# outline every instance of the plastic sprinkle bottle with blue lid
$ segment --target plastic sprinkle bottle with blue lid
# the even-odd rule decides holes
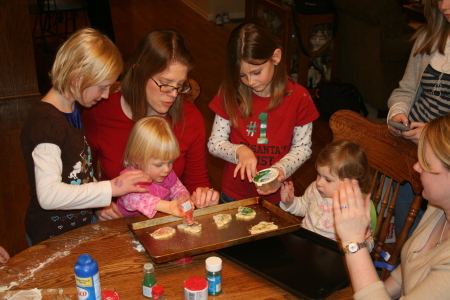
[[[156,285],[157,282],[154,276],[154,268],[152,264],[148,263],[144,265],[144,270],[143,268],[144,274],[144,278],[142,284],[143,292],[143,296],[150,299],[154,299],[153,298],[152,288]]]
[[[79,300],[101,300],[102,298],[100,280],[97,262],[88,254],[80,255],[76,263],[75,264],[74,269],[77,291]]]
[[[208,258],[207,258],[205,262],[207,271],[206,274],[208,285],[208,295],[215,296],[221,294],[222,290],[222,260],[218,257],[213,256]]]

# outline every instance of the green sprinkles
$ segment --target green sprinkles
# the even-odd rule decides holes
[[[246,215],[244,216],[251,214],[255,212],[253,209],[246,207],[241,207],[239,212],[240,212],[241,215]]]

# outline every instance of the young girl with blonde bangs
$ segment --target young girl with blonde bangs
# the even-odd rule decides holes
[[[34,245],[44,240],[90,223],[93,219],[93,209],[110,205],[112,197],[120,196],[132,192],[146,192],[145,188],[135,187],[136,183],[150,181],[149,176],[141,171],[127,172],[108,181],[94,182],[91,149],[88,143],[78,107],[92,107],[104,98],[108,98],[110,86],[116,81],[123,69],[123,61],[117,48],[107,37],[94,29],[86,28],[75,33],[62,45],[57,54],[50,74],[53,86],[43,98],[34,105],[21,132],[21,144],[29,180],[31,200],[26,213],[25,224],[29,244]]]
[[[311,156],[311,143],[312,123],[319,115],[307,90],[290,79],[287,74],[286,63],[281,49],[272,33],[264,27],[256,23],[243,23],[232,31],[228,43],[227,60],[224,80],[218,93],[208,106],[216,113],[211,135],[207,146],[211,154],[226,160],[223,173],[221,203],[263,195],[271,202],[278,203],[280,198],[278,189],[264,192],[256,189],[252,181],[260,170],[271,167],[278,169],[280,182],[291,176]]]
[[[163,117],[157,116],[153,116],[140,119],[134,126],[130,134],[123,158],[125,168],[124,172],[135,169],[140,169],[149,175],[152,180],[152,184],[140,184],[140,186],[148,189],[148,193],[131,193],[118,198],[117,205],[123,215],[126,216],[136,215],[141,213],[151,219],[158,211],[174,215],[180,217],[184,216],[184,211],[180,205],[190,194],[178,178],[173,170],[173,164],[180,154],[178,142],[169,124]]]

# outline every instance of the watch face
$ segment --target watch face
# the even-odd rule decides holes
[[[350,243],[348,247],[349,251],[354,252],[358,251],[359,248],[357,244],[355,243]]]

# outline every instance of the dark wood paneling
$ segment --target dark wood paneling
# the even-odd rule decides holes
[[[29,24],[30,20],[27,0],[17,0],[15,1],[0,1],[0,39],[2,45],[0,48],[0,100],[10,97],[14,98],[36,94],[38,90],[36,76],[36,71],[34,66],[33,43]]]
[[[0,162],[0,181],[2,185],[0,192],[0,243],[12,256],[27,247],[24,225],[24,216],[29,200],[27,177],[21,150],[19,136],[31,102],[40,98],[36,77],[33,49],[33,45],[29,23],[28,0],[17,0],[15,1],[0,1],[0,38],[1,42],[0,51]]]

